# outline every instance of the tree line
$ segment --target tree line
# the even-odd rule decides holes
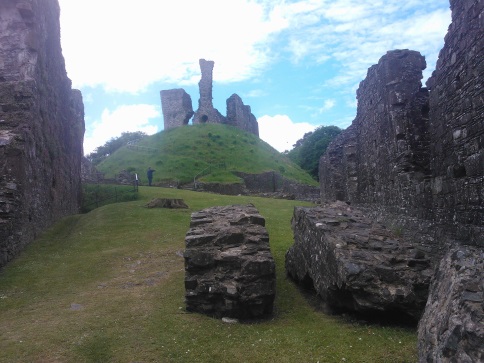
[[[147,134],[140,131],[134,132],[122,132],[121,136],[112,138],[103,145],[98,147],[92,152],[85,157],[91,161],[93,165],[97,165],[107,158],[107,157],[113,153],[121,147],[132,141],[138,140],[142,138],[147,136]]]
[[[293,149],[289,151],[284,152],[289,158],[312,176],[315,180],[319,180],[319,159],[325,152],[327,148],[333,139],[343,131],[341,129],[335,126],[319,126],[316,130],[307,133],[293,145]]]

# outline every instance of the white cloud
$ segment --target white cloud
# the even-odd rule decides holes
[[[450,12],[448,8],[448,0],[436,0],[424,3],[415,1],[387,0],[364,1],[358,0],[307,0],[298,2],[297,11],[290,11],[297,6],[293,4],[279,5],[284,8],[278,10],[286,16],[286,22],[291,25],[286,29],[287,44],[286,49],[294,62],[311,59],[321,64],[329,59],[336,60],[341,67],[326,84],[331,87],[340,87],[350,85],[363,79],[369,66],[376,64],[381,56],[391,49],[410,49],[419,51],[426,57],[428,68],[424,75],[424,80],[434,68],[450,19]]]
[[[332,109],[336,104],[336,100],[332,99],[327,99],[329,100],[325,100],[322,107],[318,110],[320,114],[328,111]]]
[[[84,153],[88,154],[93,151],[97,147],[104,144],[112,138],[118,137],[124,132],[129,132],[142,131],[149,135],[156,133],[158,130],[158,126],[150,124],[150,120],[157,118],[156,123],[161,124],[160,112],[156,106],[144,104],[136,105],[123,105],[118,107],[114,110],[104,109],[101,116],[100,120],[92,122],[91,131],[86,136],[84,140]]]
[[[198,58],[215,59],[218,65],[213,78],[221,82],[247,79],[257,73],[270,59],[270,50],[263,46],[268,36],[286,25],[274,17],[269,20],[263,6],[254,1],[238,0],[179,0],[175,1],[139,0],[135,4],[127,0],[86,0],[80,1],[60,0],[62,43],[69,75],[76,87],[101,85],[109,91],[124,91],[136,93],[156,81],[170,81],[179,84],[199,81]]]
[[[261,97],[266,95],[266,93],[264,90],[260,89],[253,89],[243,95],[245,99],[246,98],[256,98]]]
[[[306,123],[295,123],[286,115],[277,115],[273,116],[265,115],[259,118],[258,117],[259,129],[259,135],[261,139],[265,141],[277,150],[281,152],[292,149],[294,144],[303,137],[305,133],[316,130],[316,126]]]
[[[332,93],[319,109],[306,105],[294,107],[312,113],[298,119],[308,119],[330,109],[335,113],[337,107],[345,107],[347,101],[342,97],[354,99],[355,89],[360,81],[365,78],[368,67],[376,63],[388,50],[406,48],[420,51],[426,58],[428,67],[424,74],[424,81],[433,69],[450,20],[448,0],[421,1],[417,0],[206,0],[138,0],[135,4],[130,0],[59,0],[61,8],[61,27],[62,43],[68,74],[76,88],[101,87],[106,91],[141,93],[150,85],[156,83],[172,83],[178,86],[196,85],[200,79],[199,58],[215,60],[214,81],[220,83],[248,81],[258,82],[257,89],[246,93],[246,97],[265,95],[263,71],[283,69],[288,59],[312,69],[319,67],[328,71],[320,80],[321,92]],[[262,138],[270,139],[272,134],[284,141],[282,145],[274,141],[279,149],[289,149],[313,125],[294,123],[285,115],[259,118]],[[114,136],[115,127],[109,128],[109,133],[94,144],[94,135],[101,134],[104,121],[117,111],[107,111],[93,131],[89,125],[85,144],[86,152]],[[277,123],[290,129],[284,136],[284,127],[277,127],[264,135],[264,123]],[[86,95],[86,111],[92,100]],[[272,100],[274,108],[282,101]],[[146,123],[138,127],[153,127]],[[293,136],[300,128],[305,130]]]
[[[443,10],[443,4],[448,5],[448,0],[435,0],[431,2],[391,0],[303,0],[288,2],[281,0],[180,0],[174,1],[138,0],[135,7],[129,0],[60,0],[63,49],[69,74],[76,87],[101,85],[108,90],[138,92],[154,82],[165,81],[181,85],[196,84],[199,79],[198,58],[217,60],[217,67],[214,73],[214,80],[221,82],[243,81],[255,77],[286,51],[295,63],[307,58],[319,64],[333,58],[341,64],[340,70],[334,75],[340,85],[342,80],[353,83],[365,77],[366,69],[390,49],[408,48],[420,51],[427,56],[429,67],[433,68],[450,20],[450,10]]]

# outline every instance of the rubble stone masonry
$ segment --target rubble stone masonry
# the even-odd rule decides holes
[[[42,231],[61,217],[78,212],[81,192],[80,176],[84,127],[84,110],[80,91],[71,89],[71,83],[66,74],[60,43],[59,6],[57,0],[2,0],[0,4],[0,210],[0,268],[13,258]]]
[[[451,239],[482,246],[484,242],[484,146],[483,49],[482,13],[483,3],[477,0],[451,1],[453,20],[441,51],[436,69],[427,83],[428,89],[420,86],[421,72],[426,62],[417,52],[405,50],[391,51],[381,58],[378,64],[370,68],[366,79],[362,81],[357,93],[358,109],[356,118],[351,126],[336,138],[320,161],[320,181],[322,201],[341,200],[366,207],[377,216],[388,219],[393,216],[403,224],[414,218],[416,227],[424,226],[419,221],[429,222],[420,230],[432,230],[428,238],[438,245],[445,244],[437,237],[444,233]]]

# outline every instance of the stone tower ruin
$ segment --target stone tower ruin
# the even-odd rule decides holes
[[[199,83],[199,105],[197,111],[193,113],[191,97],[182,89],[164,90],[160,91],[165,130],[186,125],[187,125],[193,114],[193,124],[213,123],[230,125],[259,136],[259,131],[257,119],[251,112],[250,106],[244,104],[242,100],[237,94],[233,94],[226,102],[227,106],[227,117],[223,116],[218,110],[214,108],[212,100],[213,76],[214,61],[208,61],[200,58],[199,62],[201,70],[201,79]]]
[[[0,268],[12,259],[44,230],[60,218],[72,214],[78,213],[81,194],[81,161],[83,153],[84,109],[80,91],[71,89],[71,82],[67,76],[60,43],[59,5],[57,0],[2,1],[0,3],[0,97]]]
[[[199,92],[200,96],[198,109],[195,113],[193,120],[193,124],[208,123],[215,123],[222,124],[226,122],[225,117],[221,115],[219,111],[213,107],[213,98],[212,94],[213,82],[213,73],[214,61],[207,61],[200,58],[199,62],[201,70],[201,79],[199,83]]]
[[[182,89],[173,89],[169,90],[161,90],[161,99],[163,107],[163,115],[165,122],[164,128],[168,129],[188,124],[194,113],[190,96]]]

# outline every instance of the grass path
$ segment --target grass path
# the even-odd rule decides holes
[[[284,275],[284,254],[293,242],[290,222],[294,205],[306,204],[302,202],[239,196],[226,196],[169,189],[140,187],[140,200],[131,202],[107,205],[87,214],[68,217],[58,223],[30,246],[16,259],[0,272],[0,362],[269,362],[416,362],[416,332],[406,329],[371,326],[353,323],[315,311],[298,290]],[[184,262],[181,256],[192,211],[216,205],[253,203],[265,218],[277,269],[277,293],[274,318],[259,323],[231,325],[199,314],[186,313],[184,309]],[[147,209],[142,206],[154,197],[181,198],[190,206],[190,210]]]

